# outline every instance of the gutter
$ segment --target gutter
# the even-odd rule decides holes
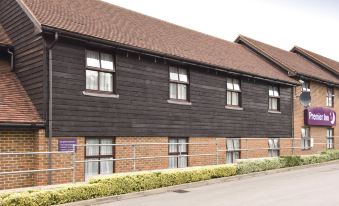
[[[48,111],[48,151],[50,152],[52,151],[52,147],[53,127],[53,79],[53,55],[52,50],[55,45],[59,39],[59,35],[57,31],[54,34],[54,39],[52,43],[48,46],[48,74],[49,78],[48,80],[49,90]],[[51,169],[52,167],[52,159],[51,154],[48,154],[48,168]],[[52,173],[48,171],[48,184],[51,185],[52,183]]]
[[[176,62],[183,64],[195,66],[217,71],[219,72],[237,75],[265,81],[267,82],[271,82],[284,85],[292,86],[299,85],[298,83],[294,83],[271,79],[260,76],[254,76],[253,74],[245,73],[241,73],[229,68],[223,68],[219,66],[213,66],[205,64],[206,63],[197,62],[179,57],[175,56],[171,56],[166,54],[156,53],[153,51],[148,50],[119,43],[94,37],[79,34],[43,25],[42,28],[43,32],[52,33],[52,34],[58,32],[60,36],[64,36],[70,38],[82,41],[89,43],[101,44],[101,45],[113,47],[115,49],[127,52],[139,53],[144,55],[166,60]]]
[[[45,124],[43,123],[0,123],[0,127],[17,127],[32,128],[44,128]]]

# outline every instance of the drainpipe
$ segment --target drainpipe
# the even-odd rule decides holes
[[[14,71],[14,55],[10,48],[9,47],[7,51],[11,56],[11,62],[10,63],[11,71]]]
[[[52,125],[53,121],[52,117],[52,110],[53,106],[52,102],[53,98],[52,99],[53,85],[53,63],[52,50],[59,38],[58,32],[55,32],[54,39],[53,41],[48,48],[48,69],[49,78],[48,80],[49,84],[49,89],[48,112],[48,151],[51,152],[52,150],[52,139],[53,135],[52,130],[53,129]],[[50,154],[48,154],[48,168],[51,169],[52,167],[52,155]],[[52,184],[52,173],[50,172],[48,172],[48,183],[49,185]]]

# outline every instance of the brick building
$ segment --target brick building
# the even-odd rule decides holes
[[[297,150],[297,154],[309,154],[338,147],[339,136],[338,135],[339,129],[336,125],[336,112],[339,107],[339,98],[336,94],[339,92],[338,85],[339,80],[338,75],[339,67],[339,63],[335,61],[322,56],[299,47],[295,47],[289,52],[243,36],[239,36],[236,42],[245,45],[262,56],[264,58],[280,67],[283,70],[285,70],[287,75],[301,82],[301,85],[294,88],[293,95],[293,137],[300,140],[295,140],[295,145],[301,148]],[[300,98],[301,92],[309,93],[311,101],[307,108],[301,104]],[[313,120],[318,117],[321,119],[315,121]]]
[[[0,29],[1,67],[4,71],[0,78],[0,143],[0,153],[41,152],[32,154],[1,155],[0,178],[0,189],[29,186],[64,183],[72,181],[83,181],[92,176],[112,173],[228,163],[240,158],[252,158],[307,153],[304,149],[291,149],[292,145],[302,144],[291,139],[300,135],[303,109],[298,102],[300,76],[289,76],[277,58],[267,61],[266,56],[246,44],[229,42],[152,18],[98,0],[51,0],[47,1],[31,0],[0,0]],[[337,92],[338,78],[332,69],[334,62],[320,64],[305,60],[301,63],[294,58],[286,57],[293,62],[298,62],[302,69],[312,64],[322,78],[312,78],[311,88],[312,106],[323,106],[324,92],[329,85]],[[41,170],[28,173],[1,175],[3,171]],[[311,134],[322,136],[326,128],[312,128]],[[339,101],[333,100],[335,112]],[[296,57],[300,54],[285,52]],[[310,152],[319,151],[313,146]],[[72,153],[74,144],[77,152]]]

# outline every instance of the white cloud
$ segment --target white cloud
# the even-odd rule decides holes
[[[216,0],[146,0],[139,1],[133,0],[105,0],[105,1],[151,16],[173,23],[221,38],[230,41],[234,41],[238,34],[242,34],[287,50],[290,50],[294,45],[298,45],[307,49],[339,61],[339,28],[338,30],[339,15],[335,13],[332,7],[339,6],[338,2],[326,0],[321,4],[316,1],[307,1],[303,0],[295,1],[289,0],[285,1],[271,0],[224,0],[226,1]]]

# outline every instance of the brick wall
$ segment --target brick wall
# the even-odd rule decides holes
[[[73,166],[72,161],[72,154],[65,154],[59,153],[61,154],[51,154],[51,159],[52,161],[51,168],[55,169],[60,168],[70,168]],[[50,172],[51,174],[51,184],[57,184],[68,183],[73,181],[73,170],[62,170],[60,171],[54,171]],[[39,152],[43,152],[48,151],[48,138],[45,137],[45,131],[41,129],[35,139],[36,144],[35,151]],[[41,170],[48,169],[49,165],[48,163],[49,155],[47,154],[40,154],[35,156],[37,157],[36,167]],[[76,181],[84,181],[84,163],[76,163],[76,171],[75,175]],[[44,185],[48,184],[48,172],[41,172],[36,174],[37,178],[36,183],[38,185]],[[84,153],[85,147],[77,147],[76,158],[77,161],[81,161],[84,160]],[[60,137],[58,138],[52,138],[52,144],[51,151],[58,151],[58,140],[65,137]],[[78,145],[85,145],[85,138],[81,137],[76,137]]]
[[[188,164],[189,166],[193,166],[212,165],[217,164],[217,145],[216,142],[220,143],[224,142],[220,139],[211,137],[190,137],[189,139],[189,143],[191,143],[189,146],[188,150],[188,154],[193,156],[189,156],[188,160]],[[225,161],[226,160],[222,161],[222,154],[218,154],[220,157],[219,162],[220,163]],[[218,145],[221,150],[222,146],[223,145]],[[202,156],[194,156],[196,155],[202,155],[200,154],[205,154]]]
[[[126,160],[116,161],[114,167],[115,165],[115,172],[125,172],[136,171],[157,169],[161,169],[168,168],[168,158],[155,158],[153,159],[147,159],[132,161],[134,160]],[[135,146],[135,153],[136,157],[141,157],[164,156],[168,156],[168,145],[144,145],[140,146]],[[116,144],[130,144],[151,143],[168,143],[168,137],[116,137],[115,140]],[[129,146],[116,146],[115,151],[115,159],[128,158],[133,158],[134,151],[133,147]],[[135,170],[134,167],[134,161],[135,163]]]
[[[16,129],[4,129],[0,130],[0,153],[7,153],[38,152],[44,152],[48,151],[48,138],[45,137],[45,130],[21,129],[14,128]],[[27,170],[39,170],[48,169],[49,166],[48,161],[48,154],[26,154],[24,155],[10,155],[0,156],[0,172],[22,171]],[[0,189],[9,189],[21,187],[27,187],[43,185],[48,185],[48,172],[39,172],[37,173],[32,173],[12,174],[0,175]],[[72,167],[71,160],[71,154],[51,154],[52,164],[52,168],[68,168]],[[66,170],[64,171],[55,171],[51,172],[51,180],[52,184],[68,183],[72,181],[73,174],[72,170]],[[84,181],[84,169],[83,164],[78,164],[76,175],[77,181]],[[77,160],[84,160],[84,149],[79,147],[77,154]],[[52,138],[52,151],[58,151],[58,138]],[[78,144],[84,144],[84,138],[78,138]]]
[[[37,131],[25,130],[23,129],[21,130],[18,129],[14,131],[12,130],[0,130],[0,153],[27,152],[32,152],[34,149],[34,139]],[[7,172],[19,170],[30,170],[35,169],[35,159],[34,155],[5,155],[0,157],[0,172]],[[33,174],[11,174],[7,175],[0,175],[0,189],[7,189],[19,187],[26,187],[34,185],[35,181],[35,178]]]
[[[115,137],[115,144],[134,144],[145,143],[144,145],[135,147],[135,151],[136,157],[145,157],[162,156],[162,158],[135,160],[119,160],[114,162],[114,172],[118,173],[123,172],[162,169],[168,168],[168,144],[168,137]],[[193,144],[188,146],[188,154],[193,156],[188,157],[188,166],[212,165],[217,163],[221,164],[226,163],[226,138],[204,137],[191,137],[187,140]],[[46,138],[44,130],[17,130],[12,130],[0,131],[0,152],[26,152],[37,151],[44,152],[48,150],[48,138]],[[48,155],[44,154],[32,155],[4,157],[0,157],[0,172],[16,170],[43,169],[48,169]],[[4,189],[42,185],[48,184],[48,172],[40,172],[42,173],[0,176],[0,189]],[[255,138],[251,139],[241,139],[241,149],[251,149],[247,151],[241,151],[241,158],[259,158],[268,156],[268,139],[263,137],[262,139]],[[280,144],[281,148],[280,155],[303,154],[307,154],[322,150],[323,148],[317,146],[311,150],[304,151],[291,149],[292,143],[291,139],[280,138]],[[72,166],[72,156],[69,154],[52,154],[52,168],[63,168]],[[69,170],[66,171],[57,171],[51,172],[52,176],[52,184],[68,183],[72,181],[73,171]],[[120,145],[115,147],[114,153],[116,158],[132,158],[134,153],[133,147],[124,145]],[[76,181],[84,181],[84,163],[76,163]],[[76,154],[76,161],[83,161],[85,156],[85,147],[78,147]],[[321,128],[313,127],[312,134],[319,136],[324,132],[326,132],[326,128]],[[52,138],[52,151],[58,151],[58,141],[60,138]],[[77,137],[77,144],[85,145],[85,137]],[[295,145],[300,145],[300,141],[295,141]],[[162,143],[157,145],[147,143]],[[206,154],[202,156],[197,156],[200,154]],[[217,156],[217,150],[219,151]]]
[[[296,154],[312,154],[317,152],[322,151],[326,148],[326,132],[328,127],[314,126],[310,126],[310,132],[311,136],[314,140],[315,144],[313,148],[305,150],[299,149],[296,150]],[[296,87],[294,91],[294,137],[298,139],[301,138],[301,129],[304,125],[304,109],[299,100],[299,95],[301,91],[301,87]],[[310,82],[311,96],[311,107],[326,107],[326,102],[327,86],[316,82]],[[339,112],[339,96],[336,94],[334,104],[334,110]],[[335,136],[339,134],[339,129],[336,125],[334,128],[334,134]],[[296,139],[295,144],[299,148],[301,145],[301,141]],[[338,143],[339,141],[339,137],[335,137],[335,142]],[[339,89],[335,89],[334,93],[337,94],[339,93]],[[336,145],[338,149],[339,145]]]

